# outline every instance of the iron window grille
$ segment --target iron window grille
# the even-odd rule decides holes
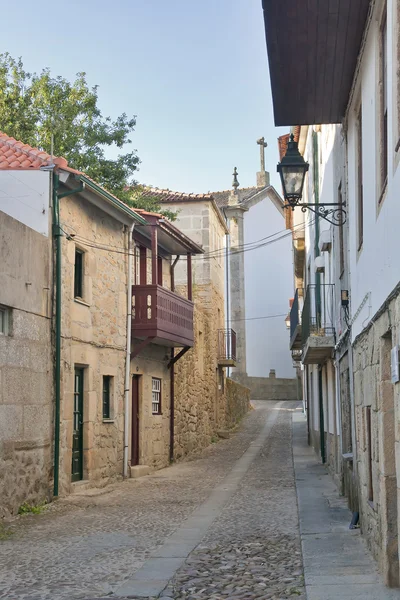
[[[76,248],[75,253],[75,259],[74,282],[74,298],[83,298],[83,286],[84,264],[84,252]]]
[[[103,376],[103,419],[111,419],[111,382],[112,376]]]
[[[153,415],[157,415],[161,414],[161,379],[152,377],[152,413]]]

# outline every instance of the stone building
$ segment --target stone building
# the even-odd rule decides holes
[[[51,338],[51,318],[52,314],[51,291],[52,287],[51,230],[49,187],[49,174],[39,170],[44,163],[40,155],[32,154],[19,143],[4,134],[0,134],[0,333],[0,518],[17,512],[22,503],[36,504],[48,498],[52,475],[53,409],[52,399],[53,381]]]
[[[207,446],[217,434],[235,425],[248,410],[249,391],[244,387],[226,378],[226,369],[236,365],[236,332],[225,328],[225,237],[229,230],[212,196],[208,194],[185,194],[162,190],[152,189],[144,192],[154,197],[164,206],[177,213],[176,223],[179,229],[201,246],[205,252],[204,256],[198,256],[193,258],[193,284],[195,345],[192,350],[178,362],[174,371],[175,397],[174,460],[194,453]],[[186,273],[178,261],[175,271],[176,288],[186,295]]]
[[[303,201],[314,204],[331,203],[324,210],[329,222],[309,210],[306,216],[298,209],[294,210],[292,226],[305,219],[304,251],[298,256],[296,284],[304,286],[304,295],[293,305],[291,347],[301,353],[310,440],[348,498],[351,509],[359,514],[361,529],[388,585],[399,587],[399,550],[398,546],[400,485],[398,476],[400,463],[399,409],[399,278],[397,266],[397,235],[395,225],[399,212],[397,192],[399,181],[399,98],[400,82],[398,28],[400,20],[399,3],[394,0],[363,0],[356,11],[340,5],[337,23],[329,22],[319,42],[315,23],[322,17],[323,3],[316,9],[318,15],[307,10],[300,15],[282,8],[273,14],[274,27],[292,31],[293,35],[275,45],[270,33],[271,17],[269,3],[264,2],[266,28],[276,125],[301,125],[301,130],[296,132],[300,151],[310,164]],[[294,59],[299,64],[316,66],[306,75],[300,70],[290,79],[291,93],[287,93],[287,72],[293,73]]]
[[[257,187],[240,188],[237,170],[234,170],[232,189],[224,191],[211,193],[225,218],[229,231],[227,261],[227,272],[229,292],[228,313],[228,321],[238,333],[238,365],[232,372],[232,377],[248,385],[254,397],[261,391],[261,397],[275,399],[276,382],[278,378],[285,399],[297,399],[295,374],[290,353],[287,347],[285,317],[261,319],[287,312],[288,298],[291,294],[292,276],[292,257],[290,240],[285,231],[285,218],[282,199],[270,182],[269,174],[265,169],[265,151],[266,143],[262,137],[257,143],[260,147],[260,170],[257,174]],[[270,372],[273,380],[269,379]]]

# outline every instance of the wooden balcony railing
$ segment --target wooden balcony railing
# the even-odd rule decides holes
[[[132,337],[144,339],[150,337],[154,338],[153,343],[173,347],[177,346],[192,347],[194,343],[194,329],[193,314],[194,306],[192,302],[159,285],[138,285],[132,287]]]

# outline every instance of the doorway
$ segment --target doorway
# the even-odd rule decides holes
[[[83,401],[84,379],[84,368],[75,368],[74,375],[74,396],[73,419],[72,455],[72,470],[71,481],[79,481],[83,479]]]
[[[139,382],[140,376],[134,375],[132,378],[132,423],[131,446],[131,466],[135,466],[139,464]]]

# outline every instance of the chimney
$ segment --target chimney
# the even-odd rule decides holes
[[[263,137],[259,139],[258,138],[257,143],[260,147],[260,158],[261,168],[260,172],[257,172],[257,187],[259,188],[266,187],[270,185],[270,177],[269,173],[265,169],[265,148],[269,145],[265,141],[265,137]]]

